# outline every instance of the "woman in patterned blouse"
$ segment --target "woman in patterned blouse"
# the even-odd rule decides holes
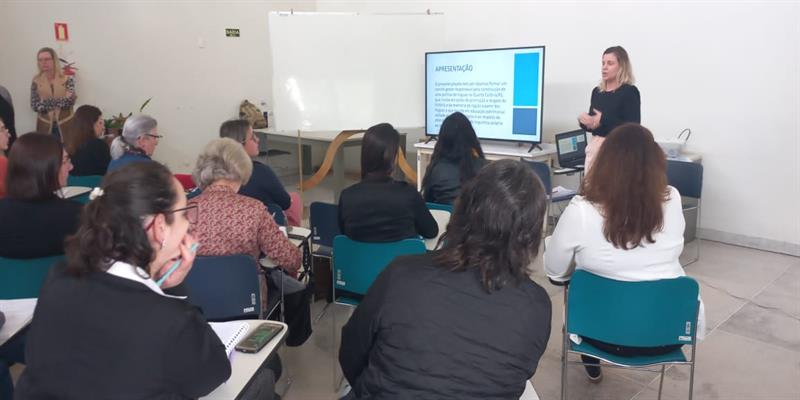
[[[56,52],[51,48],[46,47],[39,50],[37,54],[37,60],[39,73],[33,78],[31,88],[31,107],[37,114],[37,132],[52,134],[61,140],[62,125],[70,120],[74,114],[72,109],[76,99],[74,78],[63,74]]]
[[[248,181],[252,172],[252,163],[241,144],[229,138],[220,138],[208,143],[198,158],[193,173],[193,178],[202,190],[202,194],[194,199],[199,207],[199,216],[195,234],[201,244],[198,255],[209,256],[247,254],[259,259],[262,252],[292,275],[296,276],[301,263],[301,253],[280,230],[278,226],[260,201],[237,193],[241,186]],[[266,310],[267,296],[266,281],[263,274],[260,283],[261,288],[262,310]]]

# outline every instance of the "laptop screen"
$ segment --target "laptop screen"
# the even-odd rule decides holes
[[[586,133],[582,130],[577,130],[558,134],[556,136],[557,148],[559,161],[572,160],[576,159],[581,160],[585,158],[586,138]]]

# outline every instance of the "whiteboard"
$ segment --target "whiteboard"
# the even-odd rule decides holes
[[[442,50],[445,35],[444,16],[419,14],[373,15],[311,13],[289,15],[274,12],[268,17],[273,65],[272,89],[273,93],[275,129],[280,130],[327,130],[364,129],[381,122],[388,122],[397,127],[423,126],[425,115],[425,52]]]

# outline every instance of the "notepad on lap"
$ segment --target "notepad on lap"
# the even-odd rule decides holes
[[[89,192],[93,189],[88,187],[74,186],[66,186],[56,191],[56,195],[64,199],[68,199],[76,197]]]
[[[236,346],[246,335],[249,329],[249,325],[245,322],[237,321],[231,321],[229,322],[208,322],[212,329],[218,336],[225,347],[226,352],[229,356]]]

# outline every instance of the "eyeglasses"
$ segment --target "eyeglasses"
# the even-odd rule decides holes
[[[199,205],[196,203],[188,203],[186,207],[181,208],[162,212],[162,214],[172,214],[180,212],[184,212],[185,217],[191,225],[197,224],[199,213]],[[154,223],[155,219],[154,217],[149,224],[145,227],[145,231],[149,230]]]
[[[146,134],[144,135],[155,139],[160,139],[164,137],[161,135]]]
[[[193,225],[197,223],[199,211],[199,207],[197,203],[189,203],[186,207],[165,212],[165,214],[175,213],[183,211],[185,216],[189,223]]]

